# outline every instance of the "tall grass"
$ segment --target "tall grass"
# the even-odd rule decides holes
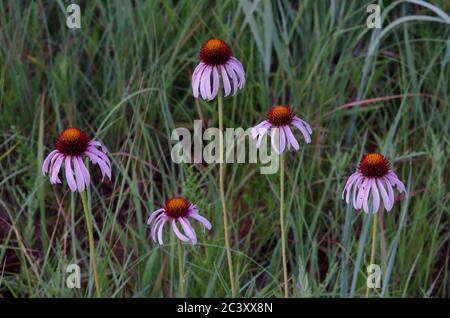
[[[388,259],[382,278],[382,287],[374,296],[395,297],[449,297],[449,140],[450,48],[449,5],[447,1],[382,1],[383,29],[371,30],[366,27],[366,6],[375,1],[246,1],[81,1],[82,29],[70,30],[65,27],[65,1],[4,1],[0,2],[0,296],[4,297],[90,297],[95,295],[93,274],[89,272],[89,250],[82,205],[66,186],[51,186],[39,169],[58,132],[69,126],[78,126],[104,142],[112,152],[113,180],[90,188],[87,204],[91,207],[102,296],[110,297],[174,297],[178,295],[176,239],[162,248],[151,242],[145,218],[170,195],[185,194],[212,221],[213,231],[199,235],[199,245],[185,248],[186,293],[188,297],[213,297],[230,296],[216,168],[212,165],[175,165],[170,158],[170,132],[176,127],[192,127],[194,119],[205,118],[205,126],[217,126],[214,103],[193,100],[189,79],[198,59],[198,48],[208,38],[216,35],[227,41],[246,68],[247,87],[234,98],[224,100],[224,126],[248,128],[261,120],[272,103],[289,103],[299,116],[313,124],[313,142],[286,157],[285,203],[291,296],[300,297],[363,297],[370,246],[370,217],[346,207],[340,198],[345,180],[365,152],[377,150],[387,154],[400,178],[405,182],[410,196],[397,198],[393,211],[385,216]],[[231,243],[239,297],[282,297],[282,279],[278,218],[278,175],[261,175],[256,164],[227,164],[226,169],[226,190],[231,218]],[[73,263],[81,265],[82,289],[66,289],[66,266]],[[95,173],[93,180],[97,185],[102,178]]]

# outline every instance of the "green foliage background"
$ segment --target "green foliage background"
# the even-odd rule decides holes
[[[384,216],[387,247],[381,287],[373,296],[396,297],[449,297],[449,151],[450,7],[448,1],[382,1],[383,29],[366,28],[366,6],[374,1],[305,0],[301,1],[81,1],[82,29],[70,31],[65,25],[65,8],[69,1],[0,1],[0,296],[5,297],[93,297],[93,279],[88,270],[88,244],[80,199],[65,186],[51,186],[40,170],[44,156],[52,149],[55,136],[67,126],[78,126],[105,143],[110,150],[113,164],[113,181],[101,183],[97,169],[88,197],[93,216],[102,292],[107,297],[177,297],[176,244],[160,247],[152,242],[145,221],[150,212],[161,206],[168,196],[184,193],[213,224],[213,231],[203,234],[198,226],[200,245],[186,247],[185,266],[188,297],[218,297],[230,295],[223,238],[223,224],[217,185],[217,165],[175,165],[170,158],[170,132],[176,127],[192,127],[194,119],[204,118],[207,126],[216,126],[216,103],[193,100],[189,79],[198,61],[198,49],[207,38],[218,36],[228,42],[246,69],[247,85],[235,98],[225,98],[225,126],[248,128],[262,120],[273,103],[291,104],[296,114],[313,124],[313,143],[287,155],[286,195],[289,269],[292,297],[361,297],[364,293],[370,243],[370,216],[348,209],[340,197],[347,176],[354,171],[360,157],[369,150],[386,153],[399,177],[404,181],[410,194],[406,199],[400,195],[391,213]],[[278,219],[278,175],[261,175],[256,164],[227,164],[226,187],[231,219],[232,247],[239,297],[282,297]],[[65,287],[67,264],[78,263],[82,269],[82,289],[74,290]]]

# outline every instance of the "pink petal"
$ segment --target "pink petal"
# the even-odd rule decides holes
[[[57,158],[54,163],[50,167],[50,172],[51,174],[50,181],[52,184],[61,183],[61,181],[58,176],[64,157],[62,154],[60,154],[54,157],[54,158],[58,157]]]
[[[373,213],[377,213],[379,209],[380,205],[380,197],[378,189],[376,185],[376,180],[372,180],[372,185],[371,183],[372,191],[373,209]]]
[[[166,218],[164,214],[160,214],[155,220],[152,227],[151,232],[152,239],[156,242],[156,232],[158,228],[160,223]]]
[[[184,231],[194,245],[197,243],[197,238],[195,233],[192,227],[188,224],[184,218],[179,218],[179,220],[182,226]]]
[[[276,145],[276,141],[277,133],[278,129],[276,128],[272,128],[271,131],[272,132],[271,135],[271,143],[272,147],[275,151],[276,153],[280,154],[280,153]]]
[[[198,214],[189,214],[188,217],[192,218],[202,223],[205,228],[209,230],[211,230],[212,227],[210,222],[205,218],[202,216]]]
[[[155,220],[157,216],[161,214],[164,210],[164,208],[163,208],[156,210],[150,214],[150,215],[147,221],[147,225],[149,225]]]
[[[312,130],[310,126],[307,122],[296,116],[295,115],[293,121],[300,122],[307,130],[310,135],[312,134]]]
[[[42,166],[42,172],[44,176],[47,174],[49,166],[50,163],[52,158],[58,154],[58,152],[57,150],[53,150],[45,159]]]
[[[367,189],[365,191],[363,200],[362,205],[363,203],[363,208],[366,213],[369,213],[368,201],[369,201],[370,194],[373,181],[373,179],[368,179],[367,183],[366,181],[366,185]]]
[[[203,70],[205,67],[205,65],[202,61],[196,68],[192,76],[192,80],[193,94],[195,98],[198,98],[199,92],[200,82]]]
[[[286,137],[284,127],[282,127],[279,129],[280,141],[280,153],[283,153],[285,149],[286,143]]]
[[[175,234],[181,241],[187,242],[190,240],[187,237],[180,232],[176,224],[176,220],[174,218],[172,221],[172,227]],[[181,221],[181,218],[180,219]]]
[[[299,150],[299,145],[291,130],[289,126],[285,126],[285,130],[288,142],[290,143],[295,150]]]
[[[382,179],[377,179],[376,182],[377,183],[380,194],[385,207],[386,211],[389,211],[391,208],[391,203],[389,199],[388,195],[381,180]]]
[[[310,135],[307,130],[303,125],[301,122],[297,121],[293,121],[292,124],[300,130],[300,131],[303,135],[306,142],[307,143],[309,144],[311,142],[311,138]]]
[[[228,75],[224,66],[222,65],[220,66],[221,70],[221,74],[224,87],[224,91],[225,93],[224,97],[227,97],[231,92],[231,86],[229,80]]]
[[[205,95],[204,99],[209,101],[210,100],[212,99],[211,88],[211,82],[210,84],[211,79],[212,67],[208,67],[203,74],[202,78],[201,82],[202,81],[204,88]]]
[[[225,67],[232,80],[233,84],[233,95],[235,95],[238,89],[238,80],[236,75],[231,66],[227,63],[226,65],[225,63]]]
[[[79,192],[83,192],[85,188],[85,183],[84,176],[78,162],[78,157],[74,156],[73,158],[72,156],[72,160],[74,167],[75,181],[76,179],[77,188]]]
[[[158,233],[158,240],[160,245],[164,245],[162,237],[162,231],[165,224],[167,220],[167,219],[163,218],[159,226]]]
[[[68,183],[69,187],[72,192],[74,192],[77,190],[77,186],[75,181],[71,165],[71,156],[67,156],[65,159],[65,171],[66,179]]]
[[[89,187],[90,183],[90,175],[83,161],[80,157],[77,157],[76,159],[83,175],[86,186],[87,187]]]
[[[219,90],[220,82],[219,75],[217,67],[213,67],[213,87],[211,95],[211,99],[214,99],[217,95]]]
[[[111,168],[111,164],[109,158],[105,153],[100,151],[93,147],[88,147],[87,151],[88,151],[92,153],[98,157],[106,163],[104,164],[107,164],[109,168]]]

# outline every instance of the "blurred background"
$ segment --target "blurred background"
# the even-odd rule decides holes
[[[313,127],[313,142],[287,155],[286,196],[289,275],[293,297],[360,297],[364,295],[370,246],[369,216],[347,207],[340,197],[347,177],[354,172],[362,155],[371,151],[383,152],[391,161],[392,166],[409,191],[409,197],[397,196],[393,211],[384,215],[386,241],[381,288],[372,294],[376,297],[449,297],[449,183],[450,5],[448,1],[361,1],[357,0],[243,1],[72,1],[81,7],[81,29],[69,29],[66,25],[66,8],[70,1],[24,1],[4,0],[0,2],[0,297],[93,297],[93,277],[89,273],[89,248],[79,195],[70,193],[66,184],[54,186],[41,174],[42,159],[52,150],[55,138],[65,127],[76,126],[104,142],[112,154],[113,179],[102,183],[98,169],[92,169],[94,184],[87,195],[93,212],[101,288],[105,297],[178,297],[176,244],[172,236],[163,248],[152,242],[146,220],[150,212],[163,205],[165,199],[176,194],[186,195],[213,224],[213,230],[205,233],[198,229],[199,245],[186,247],[185,261],[187,297],[221,297],[230,295],[216,165],[172,163],[170,133],[176,126],[192,129],[194,120],[202,118],[206,127],[217,127],[216,104],[193,99],[190,82],[201,45],[212,36],[225,39],[246,70],[247,86],[234,97],[224,99],[225,127],[250,127],[263,120],[272,104],[288,104]],[[231,237],[238,295],[242,297],[282,297],[282,280],[278,217],[278,175],[260,175],[258,164],[227,164],[226,169],[226,189],[231,219]],[[367,5],[374,3],[381,5],[382,29],[367,28]],[[81,289],[66,288],[66,268],[70,264],[81,265]]]

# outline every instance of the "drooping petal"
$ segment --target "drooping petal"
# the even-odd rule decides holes
[[[311,138],[309,132],[308,132],[306,127],[299,121],[292,121],[292,124],[299,129],[303,136],[304,136],[305,142],[309,144],[311,142]]]
[[[217,95],[219,90],[220,84],[220,80],[218,70],[216,66],[214,67],[213,68],[213,81],[211,99],[214,99]]]
[[[363,202],[365,195],[366,191],[368,188],[368,181],[370,181],[366,178],[363,178],[359,186],[358,191],[356,203],[356,209],[360,210],[363,206]]]
[[[58,152],[57,150],[53,150],[45,159],[42,166],[42,174],[45,176],[47,174],[49,167],[50,161],[51,163],[52,158],[58,154]]]
[[[65,173],[66,179],[68,183],[69,187],[72,192],[75,192],[77,189],[77,185],[75,181],[71,165],[71,156],[67,156],[65,159]]]
[[[266,126],[268,124],[267,120],[265,120],[263,121],[257,125],[251,128],[251,134],[253,139],[255,139],[259,133],[260,128]]]
[[[79,192],[83,192],[85,189],[85,183],[84,176],[78,162],[77,158],[79,157],[75,156],[73,157],[72,158],[72,162],[73,162],[75,178],[77,186],[77,188]]]
[[[272,147],[275,151],[276,153],[280,154],[280,152],[276,145],[278,134],[279,129],[277,128],[272,128],[271,131],[271,143]]]
[[[385,177],[389,179],[393,185],[394,184],[395,184],[400,193],[406,193],[406,189],[404,184],[400,180],[396,174],[392,171],[389,171],[389,172]]]
[[[296,151],[299,150],[299,145],[291,130],[289,126],[285,126],[285,131],[287,138],[288,142]]]
[[[106,146],[101,142],[97,140],[91,140],[89,143],[90,146],[99,147],[100,147],[102,152],[104,153],[108,153],[109,152]]]
[[[165,218],[163,218],[159,226],[158,233],[158,240],[160,245],[164,245],[162,237],[162,233],[163,229],[164,226],[167,221],[167,219]]]
[[[288,133],[286,131],[287,126],[283,126],[285,127],[281,127],[281,128],[284,132],[286,140],[286,145],[288,150],[290,150],[291,146],[290,138],[288,137]]]
[[[189,241],[188,237],[187,237],[180,232],[176,224],[176,220],[174,218],[172,221],[172,227],[175,234],[181,241],[187,242]],[[181,224],[181,217],[180,219],[179,218]]]
[[[366,183],[366,185],[367,189],[365,190],[364,197],[362,202],[364,211],[365,213],[369,213],[369,206],[368,206],[370,195],[371,190],[372,186],[373,179],[370,179],[370,177]]]
[[[180,219],[179,217],[180,224],[181,224],[184,231],[194,245],[197,243],[197,238],[194,230],[191,225],[186,222],[188,221],[181,217]]]
[[[267,133],[268,132],[268,128],[260,128],[259,130],[259,134],[258,139],[256,145],[257,148],[260,148],[262,141],[264,137]]]
[[[344,195],[346,191],[347,192],[345,200],[348,205],[350,196],[351,190],[351,188],[354,182],[358,179],[359,175],[359,172],[355,172],[349,177],[347,181],[341,196],[342,199],[344,199]]]
[[[214,67],[208,67],[204,73],[203,78],[202,76],[202,81],[204,85],[205,95],[206,93],[206,98],[203,98],[209,101],[210,100],[212,100],[211,80],[211,75],[213,68]]]
[[[95,154],[89,151],[86,151],[85,153],[90,159],[94,164],[98,164],[100,168],[102,175],[103,179],[105,175],[111,180],[111,169],[104,161],[104,160],[99,157]]]
[[[55,163],[51,165],[49,174],[50,172],[51,174],[50,181],[52,184],[61,183],[61,181],[58,176],[64,157],[62,154],[58,154],[60,155],[53,157],[56,158]]]
[[[280,141],[280,153],[283,153],[285,149],[286,143],[286,137],[284,127],[282,127],[279,129]]]
[[[294,116],[293,121],[296,122],[300,122],[307,130],[310,135],[312,134],[312,130],[310,126],[307,122],[296,116]]]
[[[196,98],[198,98],[199,92],[200,82],[203,70],[205,67],[205,65],[202,61],[196,68],[192,76],[192,80],[193,96]]]
[[[149,217],[147,221],[147,225],[149,225],[155,220],[157,216],[161,214],[164,210],[164,208],[159,208],[161,209],[158,209],[152,212]]]
[[[239,82],[238,86],[241,90],[244,86],[245,82],[245,73],[243,68],[241,64],[236,62],[236,60],[231,59],[228,63],[238,76],[239,78]]]
[[[210,222],[204,217],[198,214],[188,214],[188,217],[192,218],[200,222],[206,229],[210,230],[212,227]]]
[[[80,168],[83,175],[86,186],[87,187],[89,187],[90,183],[90,176],[89,172],[86,167],[83,161],[80,157],[77,157],[76,159],[78,162]]]
[[[208,86],[209,84],[209,80],[212,68],[211,67],[207,65],[204,69],[201,75],[200,84],[200,90],[201,96],[204,100],[208,100],[209,92],[208,94],[206,82],[208,78]]]
[[[225,67],[222,65],[220,66],[221,70],[221,75],[223,83],[224,91],[224,97],[227,97],[231,92],[231,87],[227,72],[226,71]]]
[[[379,209],[380,205],[380,197],[378,189],[376,183],[376,179],[373,179],[371,185],[372,189],[373,211],[371,212],[376,213],[377,213]]]
[[[155,222],[154,220],[153,225],[151,230],[151,234],[153,241],[157,242],[156,241],[156,232],[161,222],[166,219],[166,216],[164,214],[160,214],[160,215],[156,217]]]
[[[391,203],[391,210],[392,208],[395,200],[394,196],[394,192],[393,187],[389,180],[385,177],[380,180],[383,182],[387,189],[390,203]],[[390,211],[389,209],[388,212]]]
[[[358,196],[362,182],[364,181],[364,177],[361,175],[360,175],[355,182],[355,183],[353,187],[352,201],[354,209],[361,209],[359,208],[358,207],[358,201],[357,201],[359,197]]]
[[[238,80],[236,75],[232,68],[229,64],[225,64],[225,69],[226,67],[227,72],[231,78],[232,79],[233,87],[233,95],[235,95],[238,89]]]
[[[88,147],[87,150],[88,151],[94,154],[106,163],[110,169],[111,165],[109,158],[105,153],[100,151],[93,147]]]
[[[378,186],[379,192],[380,190],[381,197],[383,201],[385,209],[389,212],[391,210],[392,206],[391,207],[391,202],[386,191],[382,181],[380,180],[382,179],[377,179],[376,182]]]

